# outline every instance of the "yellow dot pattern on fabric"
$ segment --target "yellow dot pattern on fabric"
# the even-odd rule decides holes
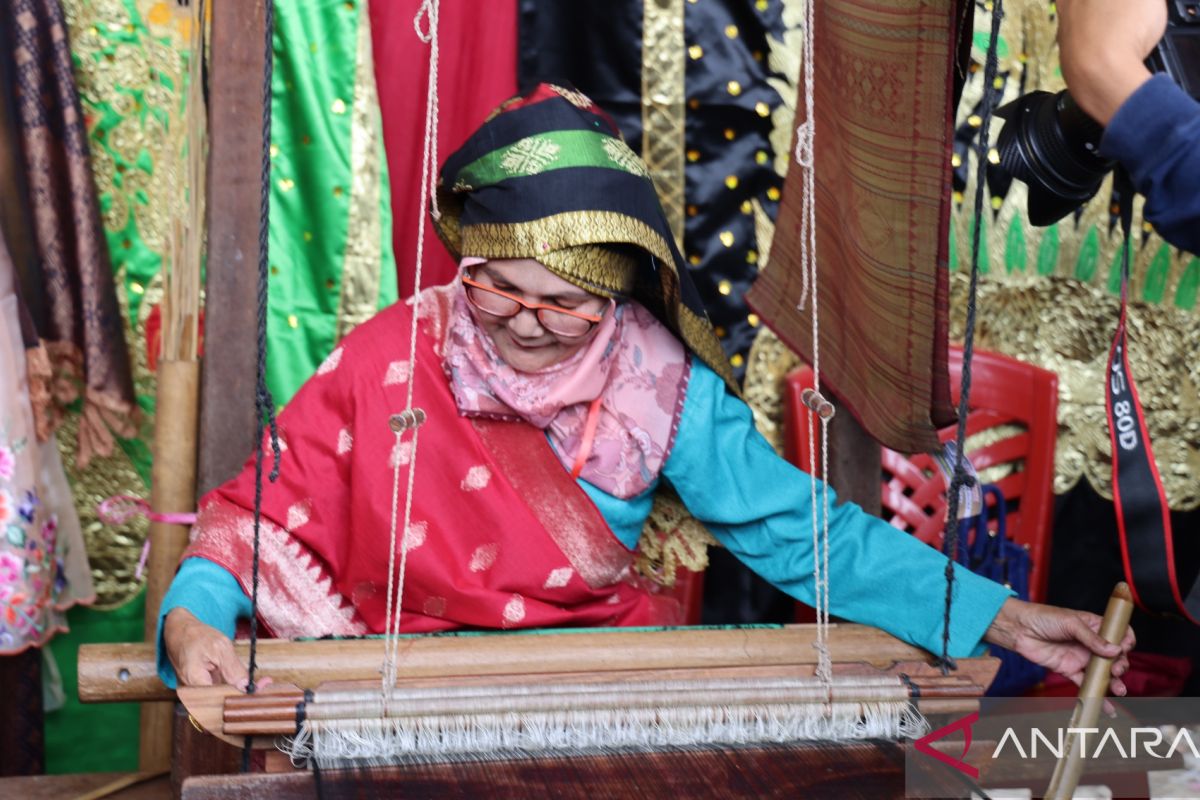
[[[750,326],[755,328],[759,326],[761,321],[758,315],[754,313],[750,313],[747,317],[747,321]]]
[[[699,265],[701,262],[700,256],[696,254],[692,254],[689,258],[689,263],[695,266]]]
[[[731,175],[726,177],[725,181],[724,181],[727,188],[732,190],[737,188],[739,182],[736,176]]]
[[[703,49],[700,45],[693,45],[688,48],[688,53],[691,59],[696,60],[702,58],[704,54]]]
[[[278,185],[281,191],[285,193],[291,191],[294,187],[294,181],[287,178],[283,178],[278,181]]]
[[[726,230],[721,232],[719,235],[719,239],[724,246],[728,248],[732,246],[735,240],[734,234],[730,231]],[[729,292],[722,292],[723,294],[727,294]]]
[[[290,327],[294,329],[298,327],[298,319],[296,315],[293,314],[288,316],[287,320]]]
[[[732,290],[731,282],[727,280],[721,280],[718,285],[718,290],[721,295],[727,296],[731,294]]]
[[[768,154],[764,151],[760,150],[755,153],[755,159],[756,163],[760,165],[764,165],[768,162],[769,158]]]
[[[340,115],[346,113],[346,104],[342,99],[338,98],[333,101],[331,108],[332,113]]]
[[[738,353],[733,355],[730,359],[730,363],[733,367],[738,368],[743,367],[745,360],[742,354]]]
[[[699,160],[700,156],[699,151],[694,149],[689,149],[686,154],[687,160],[691,162],[695,162]]]
[[[742,202],[740,208],[741,212],[745,214],[750,214],[753,212],[753,208],[752,204],[748,199]]]
[[[776,187],[770,187],[767,191],[767,196],[769,200],[774,201],[778,201],[781,196],[780,190]]]
[[[765,118],[770,115],[770,108],[767,103],[760,101],[756,103],[755,108],[756,113],[761,117]]]
[[[724,136],[726,140],[731,141],[736,138],[736,132],[730,128],[726,128],[724,131]]]
[[[740,95],[742,88],[739,82],[735,80],[732,80],[727,83],[727,90],[730,95],[735,96]]]
[[[725,34],[728,38],[733,39],[738,36],[738,26],[731,24],[725,27]]]
[[[758,260],[758,253],[754,250],[748,250],[746,256],[746,262],[752,265],[757,264]]]

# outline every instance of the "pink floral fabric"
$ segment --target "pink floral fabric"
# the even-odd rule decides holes
[[[458,408],[463,415],[523,420],[546,432],[563,466],[571,471],[579,454],[590,403],[601,397],[599,422],[580,477],[616,498],[629,498],[642,493],[655,482],[670,451],[685,396],[689,370],[686,352],[678,339],[645,308],[631,299],[619,304],[603,320],[590,343],[569,358],[534,374],[516,370],[501,359],[490,337],[476,323],[474,312],[459,284],[456,292],[442,360]]]
[[[13,290],[11,263],[0,239],[0,657],[45,644],[57,631],[66,629],[65,612],[72,604],[92,602],[93,592],[80,527],[54,438],[42,443],[37,442],[32,408],[29,398],[25,352],[18,321],[18,301]]]

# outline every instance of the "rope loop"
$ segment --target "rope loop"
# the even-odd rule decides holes
[[[430,44],[433,40],[436,27],[436,16],[437,12],[432,0],[423,0],[413,20],[414,29],[419,39],[426,44]],[[423,20],[425,27],[423,31]]]

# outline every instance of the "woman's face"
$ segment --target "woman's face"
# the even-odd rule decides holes
[[[491,338],[501,358],[517,371],[534,372],[553,365],[571,356],[591,340],[599,326],[594,326],[586,335],[579,337],[563,337],[544,328],[533,310],[522,308],[514,317],[499,318],[477,310],[475,317],[478,324]],[[581,313],[599,315],[606,310],[607,300],[584,290],[555,275],[538,262],[531,259],[490,260],[471,269],[471,277],[480,283],[516,296],[530,303],[553,305]]]

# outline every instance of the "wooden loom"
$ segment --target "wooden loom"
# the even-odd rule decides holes
[[[227,334],[208,339],[201,392],[201,440],[198,470],[199,492],[207,491],[235,474],[254,443],[253,397],[255,292],[252,254],[256,252],[258,209],[253,177],[258,173],[262,106],[256,82],[245,77],[261,74],[263,27],[261,6],[215,1],[212,14],[209,190],[208,327]],[[552,636],[428,637],[405,640],[399,666],[405,684],[413,688],[450,684],[478,684],[485,676],[495,684],[671,680],[692,681],[769,679],[812,676],[816,659],[811,626],[773,629],[564,633]],[[857,789],[864,797],[897,793],[903,760],[896,745],[837,744],[662,755],[607,756],[593,766],[601,772],[615,764],[658,765],[627,770],[660,774],[664,759],[687,765],[658,788],[699,793],[689,781],[702,774],[708,789],[736,795],[735,786],[720,783],[717,774],[753,771],[769,776],[765,762],[816,764],[815,780],[842,769],[838,797]],[[246,714],[245,700],[226,688],[192,688],[178,692],[187,713],[176,713],[175,787],[194,797],[223,796],[222,791],[296,789],[303,795],[312,788],[289,777],[250,776],[183,783],[189,775],[236,770],[236,751]],[[831,630],[830,647],[838,676],[906,675],[924,696],[917,703],[924,712],[965,710],[990,682],[999,664],[994,659],[962,660],[956,677],[943,680],[926,653],[862,626],[838,625]],[[338,642],[262,642],[259,651],[260,672],[280,682],[264,694],[266,706],[253,709],[255,732],[266,734],[294,725],[295,692],[332,683],[371,681],[377,686],[383,647],[381,640]],[[152,645],[89,645],[80,651],[80,698],[86,701],[170,701],[173,696],[157,679]],[[847,415],[837,415],[832,479],[844,498],[869,501],[876,491],[877,449]],[[554,757],[512,767],[490,766],[485,777],[497,781],[507,768],[520,770],[517,797],[532,793],[533,773],[543,774],[548,788],[563,765]],[[808,789],[807,769],[773,776],[775,790]],[[413,766],[400,773],[400,780],[447,780],[454,776],[428,766]],[[763,796],[762,786],[745,785],[745,796]],[[195,735],[195,724],[227,743],[218,746],[214,737]]]
[[[646,681],[670,681],[686,688],[717,680],[745,683],[787,677],[811,677],[816,664],[812,626],[787,626],[776,628],[614,630],[549,632],[542,635],[518,634],[417,636],[402,641],[400,691],[486,685],[498,694],[517,685],[532,684],[545,687],[568,683],[613,684],[623,691]],[[275,736],[294,733],[301,688],[340,689],[367,687],[377,692],[384,640],[261,641],[258,656],[262,671],[278,682],[252,698],[226,686],[181,688],[177,694],[191,722],[225,742],[227,756],[243,744],[242,733],[256,733],[255,747],[272,748]],[[878,631],[859,625],[834,625],[829,640],[838,678],[905,675],[920,693],[913,703],[924,714],[962,714],[972,710],[999,667],[996,658],[963,659],[956,674],[944,678],[928,654]],[[173,694],[156,677],[153,648],[146,644],[88,645],[80,660],[79,693],[84,702],[170,700]],[[693,752],[684,759],[695,767],[713,760],[715,769],[743,759],[792,758],[811,765],[815,753],[821,763],[843,758],[873,773],[875,780],[862,785],[867,796],[898,792],[903,759],[899,744],[865,743],[767,745],[748,749],[714,749],[708,756]],[[286,776],[250,775],[187,783],[188,787],[278,786],[304,794],[312,785]],[[546,759],[511,759],[495,768],[554,780],[563,759],[551,753]],[[189,778],[203,754],[176,748],[176,778]],[[403,783],[410,770],[456,772],[466,767],[425,765],[398,768],[393,777]],[[268,772],[292,770],[280,753],[269,753],[265,762]],[[619,762],[660,761],[668,756],[645,753],[620,756]],[[800,773],[789,778],[793,789],[811,788]],[[858,702],[860,698],[846,687],[835,701]],[[247,644],[236,645],[244,659]],[[218,796],[192,793],[190,787],[184,796]]]

